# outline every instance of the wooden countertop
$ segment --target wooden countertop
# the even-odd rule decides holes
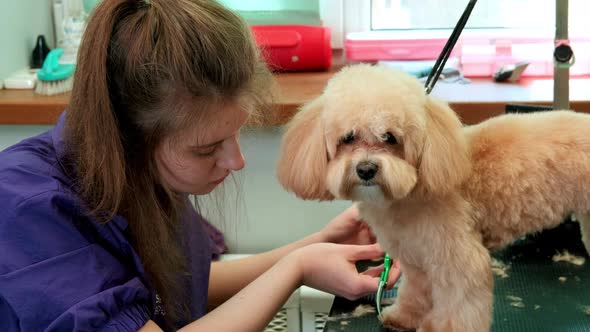
[[[431,95],[449,102],[450,106],[458,113],[464,123],[469,124],[474,124],[494,116],[505,113],[505,104],[520,104],[553,105],[553,78],[544,78],[542,79],[524,79],[517,84],[509,83],[496,83],[489,79],[472,79],[470,84],[450,83],[439,80]],[[325,73],[294,73],[277,75],[277,80],[282,94],[279,99],[280,107],[281,105],[279,123],[283,123],[290,118],[298,105],[319,95],[333,72]],[[576,111],[590,113],[590,78],[571,78],[570,83],[570,108]]]
[[[451,106],[459,115],[465,124],[473,124],[494,116],[504,113],[504,108],[507,103],[552,105],[553,96],[553,83],[552,78],[522,80],[519,84],[506,83],[498,84],[489,79],[473,79],[470,84],[449,83],[439,80],[433,91],[432,95],[448,101]],[[51,97],[37,95],[29,90],[0,90],[0,124],[54,124],[60,114],[66,107],[70,97],[69,93]],[[276,101],[276,113],[264,117],[262,125],[266,127],[285,124],[295,113],[300,105],[319,95],[322,91],[327,81],[340,66],[336,66],[332,70],[325,72],[295,73],[285,73],[275,74],[278,90]],[[570,108],[576,111],[590,113],[590,77],[570,79]]]

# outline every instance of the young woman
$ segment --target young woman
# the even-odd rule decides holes
[[[68,331],[79,330],[134,331],[184,330],[189,331],[261,331],[297,287],[303,284],[353,299],[377,290],[379,268],[358,274],[353,262],[383,256],[382,250],[370,240],[366,227],[356,221],[356,209],[348,209],[319,232],[287,246],[242,260],[211,263],[211,241],[187,195],[207,195],[232,172],[245,167],[238,141],[240,128],[259,110],[269,89],[270,74],[260,59],[247,27],[237,16],[212,0],[104,0],[95,10],[88,23],[80,49],[70,105],[50,132],[22,141],[0,153],[0,305],[0,331]],[[399,277],[399,269],[393,269],[390,285]]]

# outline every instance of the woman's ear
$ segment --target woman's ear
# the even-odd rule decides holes
[[[466,141],[462,129],[462,124],[457,116],[451,108],[446,104],[440,101],[427,97],[426,108],[425,112],[426,116],[426,125],[424,133],[424,142],[419,169],[419,178],[424,190],[428,193],[443,194],[449,192],[462,183],[470,171],[470,159]]]
[[[299,198],[313,200],[331,200],[335,197],[327,190],[326,182],[328,158],[324,128],[324,124],[321,115],[323,107],[323,98],[320,96],[302,107],[302,108],[287,125],[287,129],[283,137],[278,167],[278,180],[284,188],[295,193]]]

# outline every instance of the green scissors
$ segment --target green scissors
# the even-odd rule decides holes
[[[391,261],[390,256],[386,253],[384,257],[384,263],[383,261],[384,269],[381,274],[377,291],[376,296],[375,298],[378,315],[381,315],[381,302],[384,295],[384,290],[387,284],[387,281],[390,269]]]

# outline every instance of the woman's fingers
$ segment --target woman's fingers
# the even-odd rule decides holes
[[[376,243],[376,238],[368,225],[363,221],[359,221],[358,224],[358,244],[372,244]]]
[[[350,259],[354,261],[363,260],[368,260],[378,258],[384,256],[385,254],[384,250],[380,246],[379,244],[372,244],[370,245],[356,245],[350,246],[352,251],[350,257]]]
[[[380,275],[384,269],[383,265],[378,265],[380,266],[376,266],[368,268],[367,270],[361,273],[361,274],[366,275],[373,277],[380,277]]]
[[[387,289],[391,289],[396,284],[399,279],[401,275],[401,271],[399,261],[394,260],[390,268],[387,281]],[[383,265],[371,267],[363,272],[361,274],[376,278],[379,278],[381,274],[384,269]]]

